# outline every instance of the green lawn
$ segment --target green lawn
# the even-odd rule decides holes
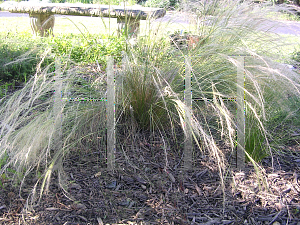
[[[117,33],[117,29],[118,27],[116,18],[87,17],[85,16],[69,16],[71,17],[56,16],[55,19],[54,31],[54,35],[67,34],[80,34],[80,30],[85,33],[87,31],[91,34],[104,34],[106,35],[110,33],[112,35]],[[0,18],[0,33],[5,33],[9,32],[16,33],[21,33],[25,32],[31,33],[30,20],[29,16],[27,17],[14,17],[16,18],[8,17],[4,17]],[[169,26],[163,31],[169,31],[185,29],[185,27],[179,24],[174,24],[173,23],[171,27],[168,23],[163,23],[159,24],[155,22],[151,24],[151,30],[160,27]],[[150,21],[142,20],[140,22],[140,33],[142,34],[146,32],[149,27]]]
[[[77,17],[77,16],[66,18],[68,17],[55,17],[54,35],[65,34],[80,34],[79,28],[85,33],[86,28],[90,34],[106,34],[109,30],[109,18],[91,17]],[[14,18],[10,17],[6,17],[0,18],[0,32],[6,32],[21,33],[26,32],[31,33],[30,20],[29,16],[27,17],[16,17]],[[116,19],[111,19],[110,24],[111,32],[112,34],[117,31],[117,24]],[[74,25],[75,23],[78,27],[78,28]],[[105,22],[106,28],[104,25]]]

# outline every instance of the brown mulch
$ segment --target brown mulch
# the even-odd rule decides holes
[[[261,164],[267,179],[259,179],[252,164],[247,164],[245,170],[241,171],[234,169],[228,170],[225,179],[225,195],[223,194],[218,171],[215,162],[205,155],[198,155],[196,163],[197,168],[192,171],[184,171],[180,169],[180,153],[175,153],[174,149],[167,149],[168,159],[168,165],[167,170],[164,150],[162,141],[153,139],[149,142],[146,138],[134,146],[124,142],[123,149],[117,149],[116,160],[116,171],[112,172],[103,169],[103,159],[100,152],[94,149],[87,151],[83,150],[75,151],[65,160],[64,167],[68,179],[67,194],[59,187],[57,176],[53,176],[48,194],[44,195],[39,205],[33,206],[33,211],[21,214],[27,198],[35,181],[28,180],[23,187],[20,194],[18,187],[4,181],[0,194],[0,224],[7,224],[212,224],[289,224],[300,225],[300,146],[294,146],[274,158],[272,166],[272,158],[265,158]]]

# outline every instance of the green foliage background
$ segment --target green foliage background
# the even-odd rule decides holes
[[[42,55],[46,48],[52,48],[52,53],[58,56],[67,56],[75,63],[83,65],[97,62],[105,67],[102,68],[105,69],[107,55],[117,55],[116,60],[120,62],[121,56],[121,52],[125,50],[126,46],[124,37],[102,35],[86,36],[69,34],[45,39],[32,39],[32,34],[14,35],[0,34],[0,52],[1,56],[0,61],[0,96],[3,96],[8,86],[13,87],[17,83],[22,83],[27,81],[35,74],[37,65],[41,59]],[[46,58],[40,67],[44,67],[54,62],[54,58]]]

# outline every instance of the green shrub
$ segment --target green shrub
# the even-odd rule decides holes
[[[26,81],[30,76],[30,75],[34,74],[36,65],[39,60],[38,52],[34,50],[34,46],[33,42],[26,38],[22,39],[13,38],[9,37],[2,37],[0,41],[0,56],[1,54],[0,63],[0,81],[5,82],[16,80],[22,82]]]
[[[292,59],[299,63],[300,63],[300,52],[296,52],[292,55]]]
[[[110,37],[103,35],[91,37],[84,37],[80,35],[67,35],[55,37],[51,37],[44,39],[32,39],[31,35],[27,36],[19,35],[21,36],[10,36],[1,38],[0,43],[0,52],[1,56],[0,61],[0,82],[4,83],[7,82],[11,82],[14,80],[20,82],[26,82],[36,71],[36,67],[44,51],[48,48],[52,48],[52,53],[61,56],[69,56],[72,61],[83,64],[92,63],[97,61],[101,64],[105,64],[107,55],[115,55],[120,56],[121,52],[125,50],[125,39],[112,36]],[[49,65],[54,59],[48,58],[43,61],[42,67]]]
[[[125,39],[122,37],[119,38],[115,36],[108,37],[104,35],[83,37],[82,36],[68,35],[64,35],[66,36],[52,38],[48,40],[48,44],[53,50],[52,52],[57,55],[69,56],[72,61],[83,64],[89,63],[93,63],[97,61],[102,64],[106,64],[106,55],[113,55],[120,56],[122,51],[124,51],[126,46],[125,43]]]

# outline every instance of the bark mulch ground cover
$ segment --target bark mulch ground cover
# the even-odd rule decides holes
[[[26,213],[22,211],[35,180],[27,180],[20,192],[18,187],[11,184],[8,180],[2,184],[0,195],[0,224],[7,224],[131,224],[258,224],[289,224],[300,225],[300,146],[294,146],[285,149],[280,155],[275,155],[273,162],[270,157],[263,160],[261,167],[266,179],[259,178],[252,164],[248,163],[243,171],[233,169],[229,170],[225,177],[225,189],[223,193],[219,174],[216,164],[212,159],[204,155],[197,157],[197,169],[190,171],[182,171],[179,166],[180,158],[172,150],[168,148],[168,166],[166,170],[165,152],[162,148],[162,143],[155,141],[149,142],[145,140],[134,146],[126,143],[126,147],[116,153],[116,171],[110,172],[103,169],[103,160],[100,153],[94,150],[72,152],[64,164],[67,179],[66,194],[59,186],[57,177],[53,175],[48,194],[44,195],[38,205],[34,205],[31,211]]]

